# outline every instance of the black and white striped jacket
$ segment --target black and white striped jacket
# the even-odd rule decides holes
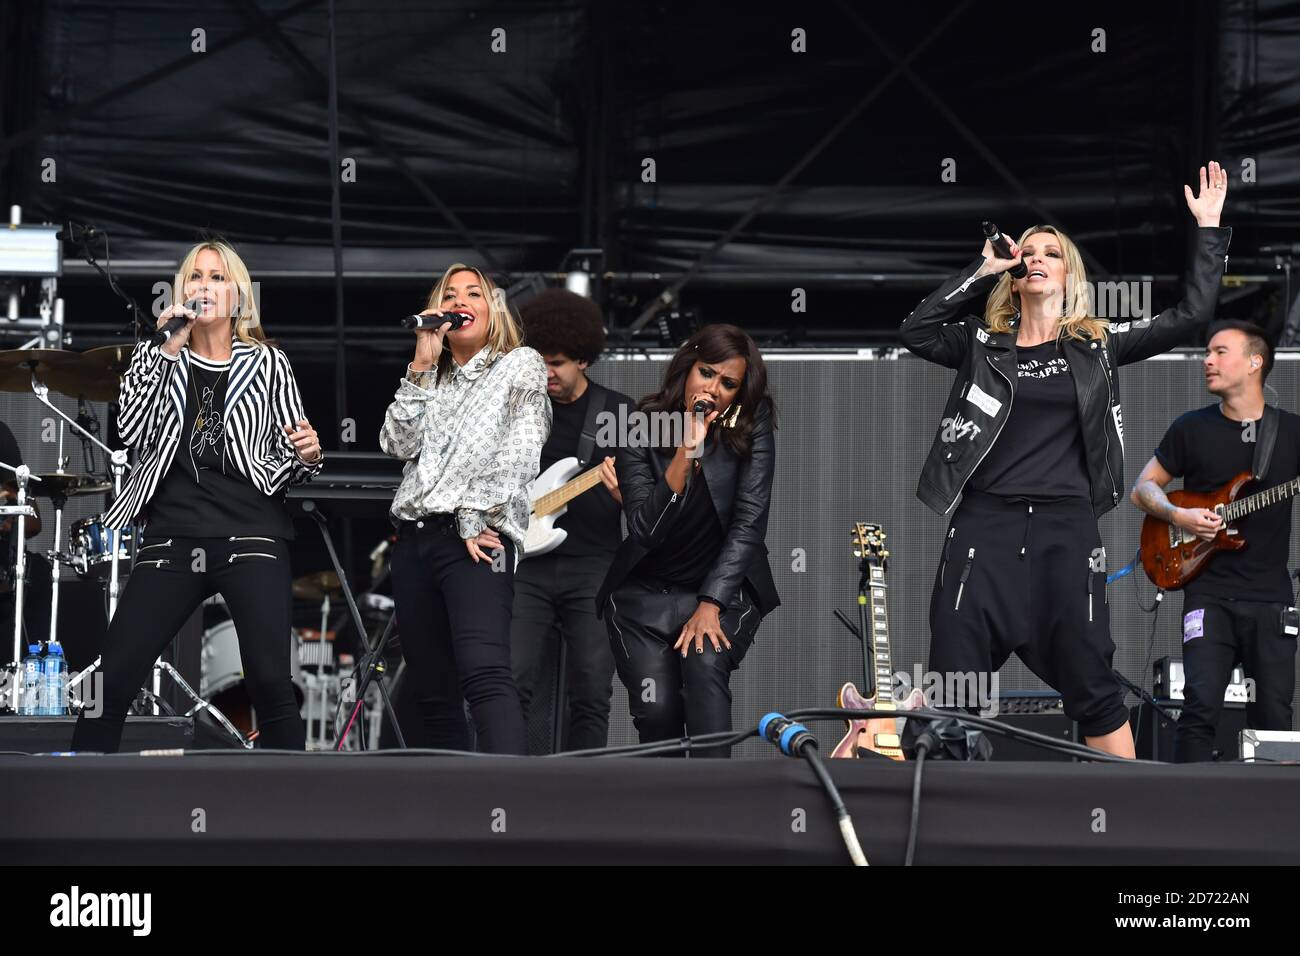
[[[282,351],[271,345],[249,345],[236,339],[233,344],[224,414],[227,429],[226,462],[263,494],[272,495],[288,485],[310,481],[322,468],[323,458],[310,465],[302,463],[282,426],[304,419],[301,397],[289,361]],[[107,527],[119,529],[131,523],[150,500],[163,476],[167,473],[181,439],[190,370],[190,350],[184,347],[176,358],[171,356],[145,339],[137,344],[119,390],[118,432],[124,444],[137,452],[138,460],[120,494],[102,516]]]

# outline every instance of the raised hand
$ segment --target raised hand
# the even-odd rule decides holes
[[[1226,171],[1216,162],[1212,161],[1207,165],[1200,168],[1199,195],[1194,195],[1190,186],[1184,185],[1187,206],[1201,227],[1218,227],[1227,191],[1228,177]]]

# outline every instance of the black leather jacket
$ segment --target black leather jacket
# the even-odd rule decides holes
[[[774,434],[768,409],[759,410],[754,421],[752,453],[748,460],[740,459],[716,438],[709,439],[700,462],[724,536],[723,547],[697,593],[717,600],[724,608],[732,603],[743,582],[750,584],[760,613],[765,616],[780,604],[767,556],[766,535],[775,462]],[[667,535],[694,483],[689,482],[681,494],[674,492],[664,477],[671,457],[645,447],[620,448],[616,465],[628,530],[596,597],[597,615],[602,615],[608,595],[623,582],[638,562]]]
[[[981,256],[925,299],[901,325],[901,338],[906,347],[921,358],[958,370],[933,443],[919,479],[917,497],[938,514],[949,513],[975,469],[991,449],[1009,415],[1015,397],[1017,360],[1016,331],[993,334],[984,328],[981,304],[999,277],[992,275],[973,278],[984,260]],[[1213,319],[1232,229],[1224,227],[1200,227],[1197,234],[1182,301],[1150,319],[1111,322],[1104,342],[1063,339],[1062,346],[1076,389],[1094,514],[1099,516],[1117,505],[1124,488],[1122,418],[1117,369],[1181,345]]]

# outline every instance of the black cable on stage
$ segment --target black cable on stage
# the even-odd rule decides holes
[[[788,715],[791,719],[823,718],[858,719],[873,717],[903,718],[911,720],[953,720],[1005,736],[1012,737],[1033,745],[1095,762],[1159,765],[1159,762],[1120,757],[1080,744],[1060,741],[1050,736],[1000,723],[991,719],[959,712],[922,709],[911,711],[897,711],[858,710],[841,708],[815,708],[790,711]]]
[[[830,801],[840,835],[855,866],[867,866],[868,862],[858,840],[856,832],[846,806],[818,751],[818,743],[815,736],[804,726],[777,712],[770,712],[760,719],[755,734],[776,746],[784,755],[803,757],[826,793]]]
[[[715,747],[724,745],[733,746],[753,735],[755,730],[725,731],[692,737],[688,736],[672,741],[663,741],[563,752],[545,755],[547,758],[564,757],[590,757],[594,758],[618,756],[643,756],[680,751],[689,752],[704,746]]]
[[[919,734],[916,743],[915,769],[913,775],[909,831],[905,854],[904,866],[913,866],[915,849],[919,828],[919,818],[921,787],[923,769],[928,753],[938,742],[933,733],[928,729]]]
[[[1140,592],[1135,594],[1137,606],[1144,612],[1152,615],[1147,647],[1144,663],[1140,675],[1143,680],[1150,670],[1159,613],[1165,593],[1164,589],[1157,588],[1155,597],[1150,608],[1143,605],[1140,598]],[[1137,730],[1134,736],[1135,752],[1141,735],[1143,722],[1139,718]],[[1139,717],[1142,713],[1142,701],[1139,697]],[[1139,585],[1135,574],[1134,579],[1135,593]]]

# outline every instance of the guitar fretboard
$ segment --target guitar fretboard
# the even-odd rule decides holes
[[[1233,521],[1265,506],[1280,502],[1300,492],[1300,477],[1287,482],[1237,500],[1226,505],[1224,509],[1225,521]]]
[[[561,486],[540,496],[534,501],[533,512],[539,517],[554,513],[574,498],[601,482],[599,473],[601,466],[597,465]]]
[[[885,577],[883,568],[874,565],[870,570],[871,582],[870,586],[871,620],[875,681],[874,682],[876,709],[885,710],[894,708],[892,667],[887,611]]]

